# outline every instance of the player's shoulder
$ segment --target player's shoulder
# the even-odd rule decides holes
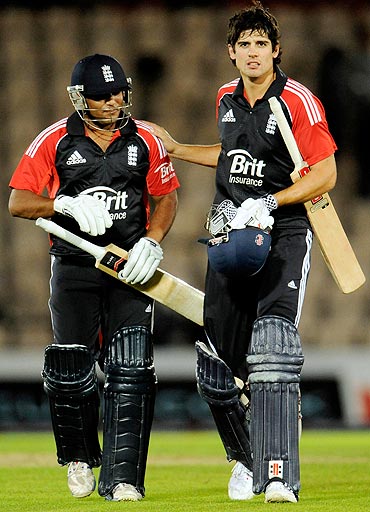
[[[155,150],[159,151],[161,157],[163,157],[166,153],[164,146],[160,138],[155,135],[151,126],[141,120],[133,119],[136,126],[138,135],[140,136],[150,150]]]
[[[222,85],[218,90],[217,97],[217,102],[218,104],[225,95],[232,95],[235,90],[240,80],[240,77],[239,77],[235,79]]]
[[[63,133],[67,130],[67,125],[68,117],[65,117],[61,119],[50,125],[46,128],[40,132],[39,137],[41,136],[48,137],[56,133]]]
[[[299,115],[307,115],[311,125],[321,121],[323,114],[323,109],[320,101],[310,89],[301,83],[291,78],[288,78],[281,95],[282,98],[286,104],[292,116]]]
[[[137,130],[139,134],[149,138],[155,137],[153,130],[149,124],[148,124],[144,121],[136,119],[132,119],[134,122],[136,126]]]
[[[65,117],[48,126],[48,127],[41,131],[33,141],[28,148],[26,152],[29,156],[33,156],[41,146],[47,144],[51,144],[56,145],[57,141],[66,134],[67,130],[67,123],[68,117]]]

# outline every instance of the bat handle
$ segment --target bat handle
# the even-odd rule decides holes
[[[39,226],[47,232],[56,236],[66,241],[88,253],[92,255],[96,260],[100,260],[104,256],[105,252],[105,248],[94,244],[86,240],[63,228],[54,222],[40,217],[36,221],[36,226]]]
[[[273,113],[277,122],[280,131],[288,150],[291,157],[296,168],[301,169],[307,165],[303,160],[296,142],[288,122],[284,114],[282,107],[280,103],[276,97],[272,97],[268,99],[270,106],[271,110]]]

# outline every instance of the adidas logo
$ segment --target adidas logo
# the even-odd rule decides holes
[[[151,313],[152,311],[152,307],[150,303],[146,308],[145,311],[147,313]]]
[[[75,165],[83,163],[86,163],[86,159],[76,150],[71,154],[66,163],[68,165]]]
[[[222,122],[236,122],[236,117],[235,119],[233,111],[231,108],[229,111],[225,113],[222,119]]]
[[[292,279],[288,284],[287,286],[292,289],[297,289],[297,287],[294,281]]]

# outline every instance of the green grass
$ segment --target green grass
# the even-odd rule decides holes
[[[225,460],[223,449],[216,432],[153,432],[150,448],[146,481],[146,498],[140,503],[123,503],[107,502],[95,493],[90,497],[78,500],[70,497],[66,484],[66,469],[56,465],[54,442],[49,433],[0,433],[0,511],[23,512],[114,512],[127,508],[134,508],[140,512],[207,512],[230,511],[234,512],[257,511],[271,507],[280,510],[291,508],[306,512],[360,512],[370,509],[370,431],[337,431],[333,432],[304,430],[301,442],[301,477],[302,487],[299,504],[265,504],[261,495],[248,502],[231,502],[227,496],[227,487],[231,466]]]

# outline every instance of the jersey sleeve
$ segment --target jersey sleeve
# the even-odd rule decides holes
[[[179,188],[180,184],[176,174],[175,170],[167,152],[161,140],[152,134],[149,128],[147,130],[141,122],[137,132],[144,138],[149,150],[149,169],[147,175],[147,185],[148,193],[153,196],[160,196],[165,195]]]
[[[24,153],[14,172],[9,183],[10,188],[30,191],[36,194],[41,195],[46,188],[49,197],[54,198],[59,186],[59,178],[55,166],[55,157],[57,141],[60,139],[61,134],[59,129],[54,131],[49,127],[37,136]]]
[[[292,123],[292,130],[303,158],[307,163],[311,166],[333,154],[337,148],[336,144],[329,130],[324,108],[319,99],[315,96],[305,87],[300,84],[289,79],[282,96],[286,103],[290,112]]]

